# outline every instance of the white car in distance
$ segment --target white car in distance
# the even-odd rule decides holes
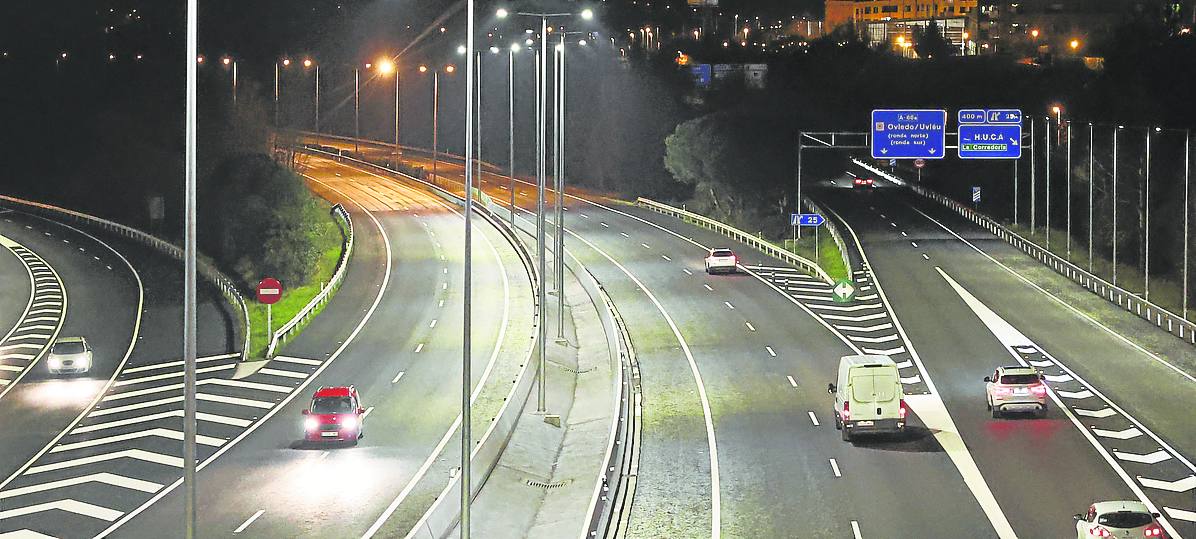
[[[1092,504],[1085,513],[1074,515],[1078,539],[1085,539],[1102,537],[1113,538],[1163,538],[1167,536],[1157,519],[1160,515],[1152,512],[1144,503],[1137,501],[1105,501]]]
[[[720,271],[724,272],[733,273],[737,272],[738,257],[732,250],[724,248],[714,248],[709,251],[708,255],[705,259],[705,269],[708,274],[713,274]]]
[[[996,369],[993,374],[984,378],[986,385],[986,404],[995,419],[1007,412],[1034,412],[1040,417],[1045,417],[1047,412],[1047,389],[1041,373],[1032,367],[1012,366],[1003,366]]]
[[[85,373],[89,371],[93,362],[93,350],[83,337],[64,337],[56,340],[53,344],[47,357],[47,368],[51,374],[70,374]]]

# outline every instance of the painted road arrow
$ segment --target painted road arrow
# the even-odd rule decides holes
[[[1111,452],[1118,458],[1122,460],[1147,464],[1155,464],[1171,458],[1170,454],[1160,449],[1152,453],[1143,455],[1141,454],[1122,452],[1115,449]]]
[[[1142,435],[1142,432],[1135,427],[1131,427],[1120,431],[1114,431],[1095,428],[1092,428],[1093,433],[1101,437],[1125,440],[1135,438]]]
[[[1139,482],[1146,487],[1175,492],[1186,492],[1196,488],[1196,474],[1176,481],[1170,481],[1158,480],[1137,476]]]

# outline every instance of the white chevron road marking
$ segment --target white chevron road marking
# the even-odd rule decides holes
[[[1172,458],[1171,455],[1161,449],[1149,454],[1140,454],[1124,452],[1113,449],[1112,453],[1121,460],[1152,465]]]
[[[837,325],[833,326],[837,329],[844,331],[852,331],[868,333],[885,330],[889,330],[893,329],[893,325],[889,323],[863,327],[858,327]]]
[[[1152,479],[1141,476],[1136,477],[1142,485],[1146,487],[1174,492],[1186,492],[1196,488],[1196,475],[1192,475],[1176,481],[1169,481]]]
[[[819,315],[827,320],[848,321],[861,322],[882,319],[889,317],[887,313],[878,313],[874,314],[857,316],[829,315]]]
[[[1094,395],[1091,391],[1084,389],[1084,390],[1072,392],[1072,391],[1055,390],[1056,394],[1064,398],[1077,400],[1090,398]]]
[[[1125,440],[1135,438],[1142,435],[1141,431],[1135,427],[1131,427],[1123,430],[1117,431],[1106,430],[1097,428],[1092,428],[1092,432],[1096,435],[1101,437]]]
[[[29,475],[101,462],[123,458],[130,458],[138,460],[181,468],[183,467],[183,458],[171,456],[139,449],[129,449],[116,452],[107,453],[39,466],[29,467],[24,474]]]
[[[1099,410],[1090,410],[1078,408],[1074,408],[1071,410],[1078,415],[1096,418],[1104,418],[1117,414],[1114,410],[1108,407],[1106,407]]]
[[[123,515],[123,512],[71,499],[66,499],[3,511],[0,511],[0,520],[38,513],[56,509],[111,522]]]
[[[49,453],[56,453],[137,439],[156,436],[176,440],[183,441],[183,432],[162,428],[155,428],[147,430],[79,442],[57,445]],[[197,435],[196,442],[200,444],[217,447],[223,444],[225,440],[209,436]]]
[[[149,493],[156,492],[162,485],[147,481],[122,476],[106,472],[102,472],[78,477],[28,486],[4,491],[0,491],[0,499],[8,498],[87,483],[96,482]]]
[[[1168,507],[1163,507],[1164,510],[1170,518],[1190,522],[1196,523],[1196,512]]]
[[[856,342],[875,344],[886,342],[895,341],[899,339],[898,335],[894,333],[886,336],[878,337],[849,336],[849,339]]]

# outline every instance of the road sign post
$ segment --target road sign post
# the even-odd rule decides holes
[[[282,283],[276,279],[271,277],[266,277],[261,280],[255,289],[257,300],[267,306],[267,335],[272,334],[272,305],[281,299],[283,288]]]
[[[946,143],[946,110],[895,110],[882,109],[871,111],[871,156],[875,159],[942,159],[945,153]]]
[[[971,196],[974,209],[978,209],[979,204],[981,200],[981,186],[973,186],[972,189],[972,196]]]
[[[822,215],[815,213],[804,214],[794,213],[791,216],[791,226],[795,228],[804,227],[814,227],[815,231],[814,246],[814,252],[815,264],[818,265],[818,259],[819,255],[818,250],[819,243],[818,232],[818,228],[827,221]],[[795,233],[794,253],[797,253],[796,235]]]

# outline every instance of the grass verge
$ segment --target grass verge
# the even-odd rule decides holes
[[[804,233],[801,239],[797,240],[796,249],[792,239],[783,240],[784,245],[787,250],[816,262],[835,281],[848,278],[850,274],[849,269],[843,264],[843,256],[833,238],[828,232],[820,232],[817,236],[818,243],[817,250],[815,250],[815,235],[812,231]]]
[[[324,285],[330,281],[334,272],[344,246],[343,237],[333,216],[327,224],[334,229],[331,233],[317,234],[317,243],[321,252],[316,271],[309,283],[294,288],[286,288],[284,282],[284,292],[282,298],[271,307],[272,331],[280,327],[292,318],[318,294]],[[270,341],[270,334],[267,330],[267,305],[259,303],[249,294],[246,298],[251,330],[250,343],[250,352],[247,357],[253,359],[263,358]],[[327,209],[331,208],[331,204],[321,199],[320,204]],[[318,306],[309,321],[328,303]]]

